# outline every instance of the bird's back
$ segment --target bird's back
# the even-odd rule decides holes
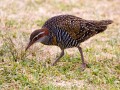
[[[61,29],[62,30],[68,32],[66,33],[70,33],[69,34],[72,38],[76,39],[76,34],[80,32],[80,24],[84,22],[85,21],[81,18],[75,16],[69,15],[61,15],[53,17],[46,21],[44,25],[42,26],[45,27],[49,28],[52,32],[57,33],[57,30]]]
[[[51,18],[47,20],[43,26],[44,29],[44,27],[49,29],[49,31],[53,33],[57,39],[58,43],[59,41],[63,44],[61,45],[64,45],[64,49],[66,47],[68,47],[76,46],[80,43],[86,40],[92,36],[99,33],[104,31],[107,27],[107,25],[112,23],[112,21],[110,20],[103,20],[99,21],[87,20],[74,16],[70,15],[58,15],[60,16],[56,16]],[[65,46],[67,40],[68,42],[67,46],[66,44]],[[61,41],[63,40],[64,42]]]

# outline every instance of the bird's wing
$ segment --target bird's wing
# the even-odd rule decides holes
[[[70,36],[75,39],[78,39],[87,32],[90,32],[91,28],[93,31],[92,25],[91,27],[91,23],[90,26],[87,21],[81,18],[75,16],[69,15],[60,15],[62,16],[57,16],[50,19],[44,24],[44,26],[50,29],[52,29],[52,30],[57,32],[58,28],[59,29],[66,31],[68,33],[69,33]]]

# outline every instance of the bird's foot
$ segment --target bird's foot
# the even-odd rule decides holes
[[[53,66],[57,65],[56,64],[56,62],[54,62],[50,65]]]
[[[84,71],[86,69],[87,65],[86,63],[82,63],[82,70]]]
[[[53,62],[52,65],[53,66],[55,66],[59,60],[59,58]]]

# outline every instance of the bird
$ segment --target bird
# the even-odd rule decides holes
[[[58,46],[61,50],[60,56],[55,59],[56,60],[52,63],[53,67],[64,55],[64,53],[65,49],[70,48],[77,47],[79,51],[81,56],[82,63],[82,67],[83,71],[85,69],[87,64],[85,63],[82,49],[80,45],[80,44],[88,39],[93,36],[106,30],[108,25],[112,23],[113,23],[113,21],[108,19],[109,20],[88,20],[78,17],[79,16],[70,15],[64,14],[66,15],[60,15],[54,16],[48,19],[43,25],[40,29],[37,29],[31,33],[30,38],[30,40],[25,50],[26,52],[31,45],[35,44],[33,43],[40,42],[45,45],[53,45]]]

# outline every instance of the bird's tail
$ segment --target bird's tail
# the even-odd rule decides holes
[[[96,26],[97,26],[96,30],[98,34],[99,33],[102,32],[106,30],[108,25],[113,23],[113,21],[111,20],[101,20],[101,22],[100,20]]]
[[[113,23],[113,21],[111,20],[101,20],[99,23],[100,26],[106,26]]]

